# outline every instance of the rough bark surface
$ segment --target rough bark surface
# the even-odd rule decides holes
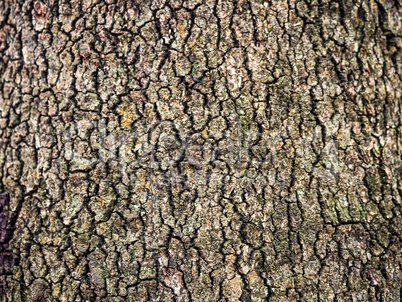
[[[12,237],[12,225],[8,222],[9,212],[9,194],[0,194],[0,297],[3,297],[9,286],[9,283],[12,282],[13,266],[13,260],[12,253],[8,246],[8,244]]]
[[[277,0],[247,0],[62,1],[1,0],[0,5],[0,171],[2,191],[10,193],[10,210],[6,218],[14,230],[10,244],[14,266],[7,291],[2,293],[3,301],[401,301],[402,289],[402,203],[401,2],[386,0]]]

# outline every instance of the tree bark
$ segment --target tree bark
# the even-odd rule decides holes
[[[384,0],[277,0],[205,0],[63,1],[1,0],[0,5],[0,189],[10,194],[9,209],[0,215],[12,229],[1,243],[2,276],[1,291],[3,301],[402,301],[402,116],[401,1]]]

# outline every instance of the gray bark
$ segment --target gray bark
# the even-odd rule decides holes
[[[1,294],[4,301],[400,301],[402,293],[402,203],[401,2],[386,0],[305,0],[253,1],[189,0],[120,1],[4,0],[0,2],[0,180],[2,191],[10,193],[9,211],[0,215],[12,231],[2,243],[9,256],[0,255],[2,262],[15,265],[2,270]]]

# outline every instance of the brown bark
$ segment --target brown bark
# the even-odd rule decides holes
[[[386,0],[328,0],[231,1],[227,0],[81,1],[1,1],[0,6],[0,173],[2,191],[10,193],[10,212],[4,216],[13,231],[9,244],[14,264],[12,277],[8,276],[6,291],[2,292],[3,301],[400,301],[402,293],[402,206],[401,2]]]

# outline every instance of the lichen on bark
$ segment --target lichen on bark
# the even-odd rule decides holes
[[[402,203],[401,2],[385,0],[277,0],[229,0],[64,1],[0,0],[0,190],[10,193],[10,210],[6,217],[12,226],[13,273],[1,298],[5,301],[401,301],[402,276]]]

